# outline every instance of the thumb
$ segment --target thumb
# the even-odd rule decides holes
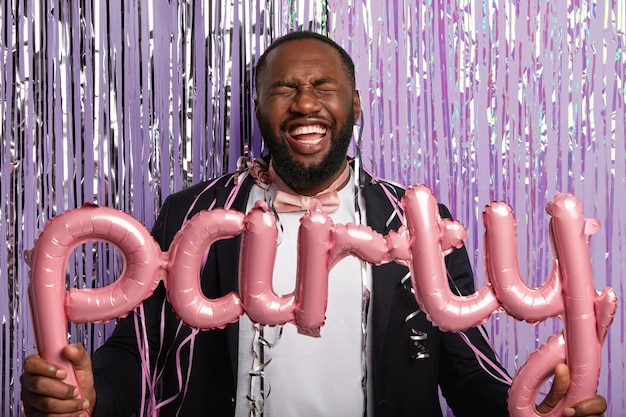
[[[541,413],[546,413],[550,411],[565,397],[570,385],[570,375],[568,366],[562,363],[561,363],[556,366],[554,379],[550,390],[542,402],[537,408],[537,411]]]
[[[91,412],[95,403],[96,397],[91,358],[82,344],[70,344],[63,349],[63,354],[66,359],[72,363],[78,384],[78,388],[83,398],[89,401],[89,408]]]
[[[64,358],[71,362],[74,368],[75,372],[87,372],[91,373],[91,361],[90,357],[82,344],[71,344],[65,347],[63,352]]]

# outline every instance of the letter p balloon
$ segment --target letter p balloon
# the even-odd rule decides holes
[[[78,323],[91,322],[105,322],[117,317],[123,317],[152,293],[161,279],[161,263],[162,253],[159,246],[142,224],[129,215],[111,208],[86,205],[79,209],[71,210],[49,220],[37,239],[33,250],[25,256],[30,266],[29,296],[38,351],[43,358],[66,368],[68,372],[67,383],[76,385],[76,379],[71,365],[61,357],[61,351],[67,344],[68,320]],[[124,260],[124,268],[119,278],[113,283],[103,288],[91,289],[72,289],[66,292],[66,266],[70,255],[76,247],[89,241],[102,241],[115,245],[122,253]]]

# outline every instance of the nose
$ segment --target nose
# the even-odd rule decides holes
[[[322,105],[318,98],[314,87],[308,86],[299,86],[297,89],[290,106],[290,111],[305,115],[315,113],[321,109]]]

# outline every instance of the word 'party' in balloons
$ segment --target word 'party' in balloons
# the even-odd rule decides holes
[[[87,205],[60,215],[47,222],[27,258],[31,271],[30,297],[38,349],[44,358],[71,369],[59,354],[66,344],[67,320],[78,323],[105,321],[126,315],[152,293],[160,281],[164,281],[169,300],[177,315],[189,326],[204,330],[224,327],[246,312],[252,321],[266,325],[295,324],[302,334],[318,336],[325,320],[329,270],[342,258],[351,255],[376,266],[393,261],[409,267],[416,300],[432,322],[445,331],[459,331],[485,322],[492,313],[502,309],[518,319],[534,323],[550,317],[564,317],[565,333],[550,339],[545,346],[533,353],[514,379],[510,392],[509,405],[512,416],[537,416],[535,401],[539,390],[558,362],[566,361],[570,367],[572,384],[565,399],[550,415],[560,415],[564,403],[571,404],[594,395],[600,370],[600,350],[616,310],[616,294],[609,287],[598,295],[593,286],[588,237],[599,229],[598,220],[584,218],[580,202],[574,196],[558,194],[546,209],[552,217],[550,227],[555,262],[548,278],[540,288],[529,288],[520,275],[517,262],[516,227],[511,207],[503,203],[493,203],[486,207],[483,217],[486,230],[485,255],[489,285],[468,296],[456,296],[449,288],[444,258],[454,247],[460,247],[466,234],[462,224],[440,217],[437,201],[426,186],[415,186],[407,190],[401,202],[404,209],[404,226],[383,236],[366,226],[351,224],[334,224],[313,198],[310,209],[302,218],[298,236],[299,254],[295,289],[291,294],[279,295],[272,290],[272,274],[276,254],[277,230],[275,217],[264,202],[259,201],[247,215],[233,210],[216,209],[199,213],[185,223],[172,242],[168,252],[164,252],[140,223],[128,215],[110,208]],[[65,264],[74,247],[89,241],[105,241],[117,247],[124,256],[124,269],[116,282],[104,288],[65,290]],[[232,238],[242,234],[239,273],[239,294],[231,293],[217,299],[209,299],[201,292],[200,275],[205,252],[218,240]],[[76,385],[75,377],[71,372],[66,382]]]

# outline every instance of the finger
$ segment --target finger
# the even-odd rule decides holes
[[[586,416],[584,417],[603,416],[606,410],[607,404],[605,398],[599,395],[595,396],[571,406],[567,407],[564,411],[565,416],[565,410],[573,410],[573,413],[569,412],[567,413],[571,416],[578,417]]]
[[[605,414],[581,414],[576,412],[573,408],[567,407],[565,409],[564,407],[564,412],[563,416],[566,417],[605,417]],[[566,413],[565,410],[571,410],[571,413]]]
[[[45,376],[51,378],[60,379],[64,379],[67,375],[67,371],[62,367],[57,366],[47,361],[38,355],[34,354],[35,355],[30,355],[25,359],[23,367],[24,373],[28,374]]]
[[[87,417],[88,413],[86,412],[88,405],[86,400],[60,400],[47,397],[40,397],[29,400],[28,402],[24,401],[24,411],[26,416],[30,417],[47,416],[54,415],[57,417],[68,417],[72,416],[77,417],[82,416]]]
[[[43,376],[28,374],[23,374],[20,379],[22,390],[22,395],[43,396],[47,396],[63,400],[75,398],[78,394],[76,387],[67,384],[57,379]]]
[[[78,393],[78,389],[57,380],[45,377],[35,376],[33,377],[24,379],[25,384],[22,385],[21,396],[22,402],[27,416],[33,416],[53,414],[66,415],[78,415],[89,407],[89,402],[83,399],[77,398]]]
[[[542,402],[536,409],[541,413],[545,413],[553,409],[566,394],[570,384],[570,378],[569,369],[565,364],[561,363],[555,367],[555,376],[550,390]]]

